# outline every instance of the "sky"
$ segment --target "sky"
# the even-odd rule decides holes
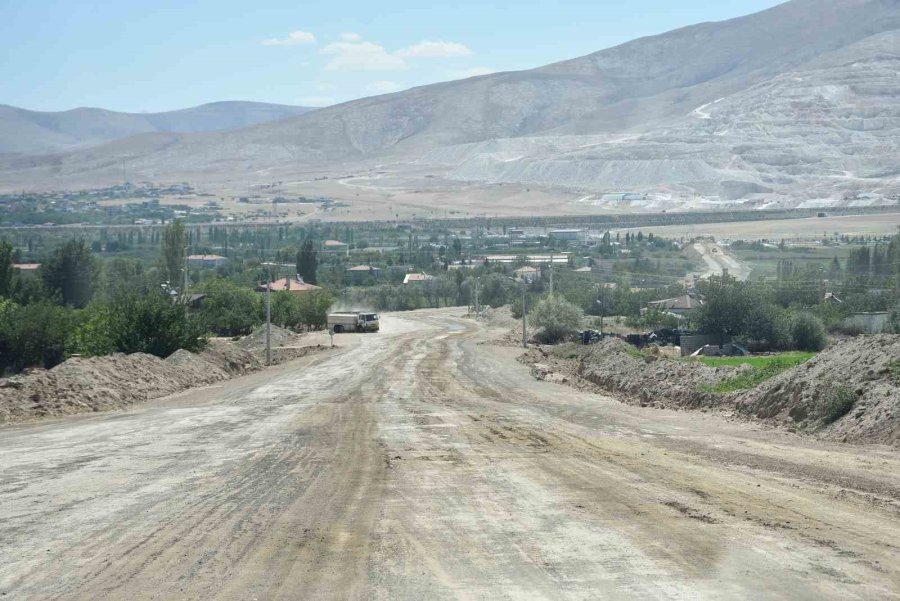
[[[158,1],[0,0],[0,103],[36,110],[55,111],[85,106],[130,112],[151,112],[171,110],[222,100],[245,100],[297,105],[323,106],[426,84],[500,71],[526,69],[581,56],[641,37],[705,21],[721,21],[779,5],[779,0],[647,0],[493,1],[456,0],[443,2],[350,0],[325,2],[208,0]]]

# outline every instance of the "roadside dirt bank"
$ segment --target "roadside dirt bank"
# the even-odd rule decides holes
[[[519,358],[536,379],[565,384],[581,389],[613,394],[625,403],[659,408],[709,410],[758,420],[768,424],[829,439],[847,442],[900,445],[900,335],[878,335],[845,340],[833,345],[809,361],[788,370],[752,389],[731,393],[711,393],[708,388],[738,375],[750,367],[715,367],[648,353],[641,354],[622,340],[609,339],[592,346],[570,344],[532,348]]]
[[[115,410],[199,386],[205,386],[262,369],[265,365],[265,330],[260,330],[240,340],[212,339],[203,351],[194,353],[181,349],[164,359],[143,353],[121,354],[88,358],[73,357],[52,369],[0,379],[0,424],[80,413]],[[280,328],[272,327],[272,363],[277,364],[325,350],[327,346]]]

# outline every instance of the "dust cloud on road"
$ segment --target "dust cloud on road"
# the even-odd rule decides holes
[[[0,594],[15,599],[900,599],[900,454],[895,449],[829,444],[708,415],[631,407],[607,398],[532,379],[512,349],[483,344],[493,333],[450,309],[384,316],[381,335],[337,337],[338,352],[305,358],[251,375],[146,404],[132,410],[3,428],[0,440]]]

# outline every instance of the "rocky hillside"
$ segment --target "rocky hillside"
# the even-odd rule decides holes
[[[854,202],[893,204],[891,196],[900,192],[898,139],[900,0],[793,0],[770,10],[720,23],[704,23],[532,70],[488,75],[349,102],[279,122],[221,133],[144,135],[60,157],[7,161],[0,165],[0,184],[27,186],[30,182],[115,179],[124,160],[130,173],[150,179],[225,179],[285,176],[313,168],[341,169],[376,164],[401,176],[423,166],[452,180],[480,182],[515,182],[588,191],[587,202],[603,206],[609,193],[636,192],[647,195],[637,202],[656,210],[685,208],[682,198],[698,195],[722,206],[738,203],[757,208]]]
[[[156,113],[124,113],[95,108],[81,108],[58,112],[39,112],[0,104],[0,153],[29,154],[46,154],[99,145],[138,134],[154,132],[201,132],[234,129],[278,120],[303,114],[312,108],[250,102],[217,102],[181,110]]]

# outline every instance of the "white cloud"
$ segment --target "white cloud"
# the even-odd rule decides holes
[[[313,44],[316,42],[316,38],[313,33],[302,31],[293,31],[283,38],[274,38],[263,40],[261,43],[266,46],[293,46],[298,45]]]
[[[350,42],[354,42],[361,41],[363,37],[358,34],[350,32],[340,33],[339,37],[343,41]]]
[[[389,52],[382,46],[371,42],[361,41],[344,41],[331,43],[321,50],[321,54],[332,57],[326,65],[325,69],[331,71],[339,70],[362,71],[378,71],[401,70],[406,69],[406,64],[403,58]]]
[[[395,82],[391,81],[382,80],[373,82],[366,86],[366,91],[373,94],[387,94],[401,90],[404,87]]]
[[[438,58],[461,57],[471,56],[473,51],[463,44],[454,42],[434,41],[428,41],[426,40],[408,47],[397,52],[396,55],[406,58]]]
[[[497,70],[487,67],[473,67],[467,69],[457,70],[449,72],[449,76],[453,79],[462,79],[495,73]]]

